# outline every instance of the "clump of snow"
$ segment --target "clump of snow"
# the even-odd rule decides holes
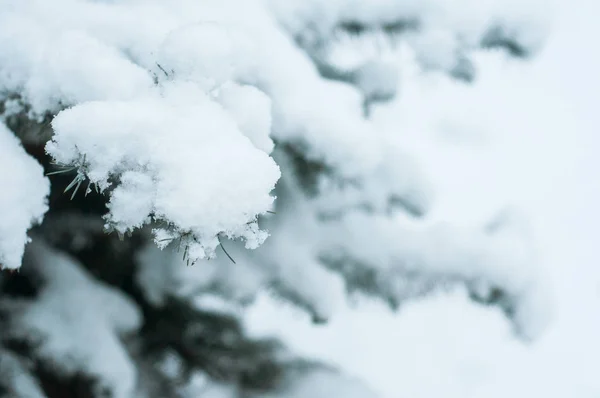
[[[43,54],[33,67],[31,77],[27,82],[24,89],[24,99],[31,105],[34,112],[40,114],[49,111],[54,113],[65,107],[88,101],[101,100],[129,100],[152,87],[152,78],[148,72],[124,57],[114,48],[82,32],[62,32],[45,45]],[[105,76],[112,76],[108,80]]]
[[[539,51],[548,33],[550,5],[541,1],[496,1],[476,2],[465,0],[450,2],[443,0],[408,1],[388,0],[369,1],[365,0],[333,1],[322,4],[318,1],[293,2],[282,0],[270,0],[269,4],[280,22],[318,62],[342,70],[355,70],[379,55],[383,48],[395,47],[401,41],[406,41],[419,56],[418,60],[423,68],[452,72],[458,65],[463,55],[481,47],[503,47],[513,55],[524,57]],[[340,57],[343,52],[357,55]],[[350,64],[343,60],[354,59]],[[383,42],[380,37],[388,37]]]
[[[48,208],[46,198],[49,193],[49,184],[48,179],[44,177],[41,165],[27,154],[11,131],[10,132],[0,119],[0,183],[5,188],[0,198],[0,268],[16,269],[20,267],[25,246],[29,240],[27,230],[34,224],[40,222]]]
[[[29,15],[18,12],[20,6],[13,9],[3,10],[0,20],[0,40],[3,50],[0,60],[0,92],[19,93],[25,102],[29,104],[34,114],[42,115],[47,112],[55,112],[66,106],[74,105],[83,101],[109,99],[127,99],[152,86],[152,79],[148,72],[121,55],[116,49],[81,31],[67,29],[60,31],[45,29],[44,23],[40,26]]]
[[[318,235],[306,237],[299,231],[308,232],[298,224],[298,231],[294,233],[289,228],[277,228],[278,233],[273,236],[257,254],[259,263],[272,277],[271,285],[279,297],[285,298],[310,314],[314,322],[320,323],[328,321],[344,303],[344,283],[340,275],[323,268],[313,252],[313,241]]]
[[[84,171],[89,181],[104,190],[111,186],[113,178],[120,178],[120,183],[111,193],[107,222],[122,233],[140,226],[151,218],[168,223],[179,235],[193,235],[194,244],[190,259],[212,257],[217,244],[215,236],[222,233],[231,237],[244,237],[253,248],[265,237],[261,231],[252,227],[256,215],[269,210],[274,198],[269,195],[279,177],[279,169],[273,160],[253,145],[223,108],[209,98],[199,87],[192,83],[173,82],[164,84],[162,92],[157,91],[132,101],[87,102],[62,112],[51,122],[56,133],[46,149],[61,164],[74,164],[85,157]]]
[[[154,198],[156,189],[152,177],[142,172],[127,170],[120,177],[120,183],[111,193],[111,199],[108,205],[110,213],[110,220],[117,230],[124,231],[135,228],[139,228],[150,221],[150,216],[153,212]]]
[[[35,346],[35,355],[40,359],[66,375],[74,375],[81,371],[97,380],[97,391],[109,391],[113,397],[130,398],[135,386],[136,378],[135,368],[118,336],[137,330],[141,323],[141,315],[135,305],[119,291],[96,281],[82,269],[80,264],[68,256],[49,247],[39,239],[31,243],[27,251],[24,262],[27,272],[33,272],[43,280],[43,288],[36,299],[13,313],[10,334],[18,333],[19,338],[24,336]]]
[[[508,218],[498,226],[498,230],[491,233],[482,228],[459,228],[448,224],[426,225],[411,227],[393,219],[355,214],[350,214],[339,224],[329,225],[336,233],[325,233],[321,238],[322,249],[321,254],[325,261],[335,267],[346,264],[342,267],[360,266],[373,270],[376,276],[376,292],[388,294],[398,302],[411,297],[411,292],[420,295],[445,283],[466,282],[468,287],[479,283],[497,291],[501,296],[496,298],[514,324],[516,332],[524,338],[535,338],[548,322],[552,315],[549,311],[549,295],[546,282],[537,270],[537,260],[532,250],[532,241],[525,231],[516,230],[515,223],[521,222],[519,218]],[[407,280],[415,279],[413,284],[423,284],[424,291],[414,290],[412,284],[396,284],[395,277]],[[353,272],[348,268],[341,268],[342,272]]]
[[[117,181],[111,197],[109,224],[122,233],[152,220],[165,222],[166,231],[188,237],[190,259],[212,257],[217,244],[216,235],[245,238],[250,249],[259,246],[268,235],[256,227],[256,216],[269,208],[273,199],[269,194],[279,176],[277,166],[261,150],[268,153],[274,147],[270,139],[270,101],[256,88],[236,85],[233,81],[255,75],[255,43],[234,20],[217,1],[199,5],[183,2],[170,6],[133,3],[121,4],[62,0],[50,7],[39,1],[32,0],[8,7],[0,19],[0,38],[6,47],[0,68],[0,92],[19,95],[30,108],[29,116],[36,117],[70,108],[59,114],[53,124],[56,133],[47,150],[59,163],[80,166],[79,178],[104,190]],[[241,15],[249,20],[267,12],[258,3],[247,7],[233,0],[228,3],[252,11]],[[208,92],[229,82],[221,91],[225,112]],[[251,114],[246,109],[250,103],[262,105],[260,111]],[[157,157],[156,151],[170,154],[170,159]],[[118,132],[109,131],[119,124]],[[132,24],[140,29],[127,29]]]
[[[342,214],[351,209],[364,209],[378,213],[385,213],[393,209],[401,208],[412,215],[421,216],[427,214],[434,204],[435,200],[434,188],[417,160],[403,148],[390,142],[383,153],[381,164],[362,180],[358,183],[340,183],[336,179],[325,176],[321,176],[319,180],[319,195],[311,199],[312,204],[318,208],[320,213],[327,215]]]

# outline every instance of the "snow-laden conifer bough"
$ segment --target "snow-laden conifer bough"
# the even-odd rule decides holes
[[[369,115],[374,105],[397,97],[398,67],[389,60],[400,46],[411,52],[422,69],[471,82],[477,75],[470,55],[482,49],[500,48],[516,58],[533,56],[544,40],[545,25],[534,17],[535,1],[355,0],[318,1],[262,0],[118,0],[0,0],[0,262],[2,269],[19,271],[0,274],[0,395],[27,397],[197,397],[200,391],[208,397],[375,397],[373,391],[330,367],[293,356],[278,343],[249,338],[239,323],[239,311],[265,288],[309,312],[318,323],[330,319],[347,294],[359,293],[381,298],[393,308],[442,286],[464,284],[474,300],[502,307],[520,337],[532,339],[543,329],[548,316],[546,285],[536,270],[524,220],[511,210],[487,226],[468,228],[439,225],[416,228],[395,217],[401,211],[421,218],[434,204],[431,186],[409,151],[379,132]]]

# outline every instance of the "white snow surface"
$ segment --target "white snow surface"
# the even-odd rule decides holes
[[[12,132],[8,129],[0,117],[0,184],[6,187],[0,196],[0,269],[16,269],[20,267],[25,246],[29,240],[27,232],[32,225],[41,221],[48,207],[46,198],[49,192],[49,181],[43,174],[43,169],[37,161],[28,155]]]

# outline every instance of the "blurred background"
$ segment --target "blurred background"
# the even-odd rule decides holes
[[[328,326],[313,327],[300,312],[263,297],[248,314],[247,321],[254,334],[277,334],[300,352],[336,363],[349,372],[361,376],[388,398],[466,397],[563,397],[600,398],[600,267],[598,263],[600,204],[600,111],[600,51],[598,47],[600,4],[593,0],[561,1],[554,3],[551,35],[542,52],[528,62],[516,62],[494,52],[477,57],[479,78],[468,88],[449,79],[421,80],[410,75],[410,61],[405,62],[400,84],[402,95],[391,104],[376,108],[373,118],[383,127],[412,126],[410,141],[434,178],[438,192],[433,218],[459,223],[484,221],[501,203],[511,203],[524,209],[533,222],[538,257],[555,290],[555,320],[542,337],[530,346],[516,340],[499,311],[470,304],[463,293],[442,294],[408,303],[396,315],[376,303],[363,302],[358,308],[338,315]],[[419,103],[438,104],[435,108],[419,108]],[[410,125],[426,119],[431,125]]]

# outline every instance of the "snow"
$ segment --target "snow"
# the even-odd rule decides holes
[[[248,137],[256,148],[260,149],[269,155],[273,150],[274,144],[270,136],[272,120],[271,119],[271,101],[268,96],[253,86],[245,85],[239,85],[230,83],[221,86],[216,94],[216,99],[233,117],[242,133]]]
[[[55,102],[67,107],[51,122],[55,135],[45,148],[57,163],[78,166],[81,183],[94,185],[110,193],[108,225],[122,234],[151,222],[163,223],[154,229],[156,243],[162,248],[172,241],[181,241],[185,257],[193,261],[214,257],[220,237],[243,238],[247,248],[256,249],[269,235],[256,224],[256,217],[271,208],[274,198],[270,194],[280,174],[275,162],[268,156],[273,146],[270,136],[298,150],[306,159],[322,164],[329,173],[328,180],[320,180],[320,198],[315,203],[317,209],[301,215],[319,224],[319,213],[342,213],[357,206],[384,212],[398,200],[413,213],[421,215],[431,207],[431,195],[419,168],[406,152],[394,149],[392,141],[380,136],[374,125],[362,117],[363,94],[382,93],[381,87],[397,78],[392,74],[373,80],[381,64],[368,64],[358,72],[355,86],[321,79],[311,61],[279,30],[267,11],[255,6],[253,14],[232,16],[214,2],[200,7],[181,1],[164,13],[170,16],[157,22],[156,34],[125,31],[120,39],[98,33],[98,27],[112,18],[119,26],[123,18],[116,18],[112,4],[86,5],[65,0],[80,17],[56,15],[62,26],[52,22],[47,28],[61,37],[73,37],[60,45],[67,54],[79,45],[104,54],[96,44],[112,49],[106,61],[115,60],[105,69],[82,63],[69,63],[69,69],[56,71],[56,79],[45,80],[38,61],[22,84],[38,81],[51,84],[26,99],[37,104],[35,112],[56,111]],[[322,234],[312,229],[306,243],[292,249],[281,239],[259,256],[263,275],[261,284],[275,284],[279,293],[310,309],[317,320],[331,318],[343,287],[338,278],[317,261],[324,250],[318,242]],[[122,91],[97,93],[96,88],[78,85],[82,92],[71,94],[69,75],[97,80],[112,78],[96,74],[122,67],[130,85],[117,85]],[[134,13],[148,25],[157,15],[133,1],[124,15]],[[43,7],[34,1],[15,8],[15,12],[36,19]],[[296,261],[272,260],[293,249]],[[204,22],[192,22],[185,14],[204,13]],[[90,10],[97,10],[101,22],[89,21]],[[337,286],[327,298],[323,286]],[[258,40],[271,45],[256,47],[251,42]],[[283,226],[277,233],[288,237]],[[248,112],[250,102],[255,112]]]
[[[413,50],[420,55],[419,60],[425,68],[449,70],[455,67],[459,56],[486,42],[492,44],[491,36],[498,42],[508,39],[523,49],[524,56],[539,52],[548,33],[552,4],[542,0],[516,1],[484,1],[462,0],[449,2],[445,0],[405,1],[386,0],[368,1],[361,0],[320,2],[315,0],[302,2],[293,2],[282,0],[269,0],[279,20],[305,46],[317,51],[320,57],[342,69],[359,66],[360,58],[347,65],[337,59],[336,45],[349,41],[346,36],[353,36],[348,32],[344,32],[343,23],[357,23],[369,35],[378,36],[384,29],[395,35],[415,31],[408,40]],[[341,36],[330,43],[322,37]],[[359,39],[354,41],[357,47],[362,45]]]
[[[35,103],[37,112],[60,105],[68,106],[81,101],[96,99],[122,99],[144,90],[149,84],[151,72],[159,76],[163,74],[158,65],[178,79],[192,79],[207,89],[236,78],[252,80],[272,98],[274,103],[274,134],[285,141],[306,142],[319,158],[323,157],[343,173],[346,168],[355,165],[350,175],[369,169],[376,160],[378,149],[371,130],[361,124],[356,111],[361,105],[355,94],[318,78],[312,64],[277,28],[272,20],[256,2],[227,1],[240,10],[234,14],[227,12],[227,4],[212,1],[199,4],[183,1],[173,2],[167,9],[158,3],[146,4],[135,1],[123,3],[84,2],[72,0],[62,0],[51,8],[39,1],[29,0],[12,6],[5,16],[7,23],[2,25],[8,54],[4,73],[10,77],[7,91],[18,91],[21,86],[32,87],[25,91],[28,102]],[[299,27],[303,27],[309,18],[323,22],[316,27],[328,34],[328,27],[342,18],[357,17],[368,19],[402,18],[415,14],[437,28],[447,26],[454,36],[464,37],[468,28],[477,39],[494,18],[518,26],[519,31],[543,32],[528,18],[522,24],[523,14],[529,18],[528,6],[515,6],[515,2],[486,2],[472,19],[465,21],[460,7],[451,6],[437,0],[423,3],[383,1],[374,6],[367,2],[356,1],[350,6],[342,2],[332,2],[325,7],[313,3],[273,1],[269,3],[285,25],[290,20],[296,21],[300,11]],[[350,108],[356,116],[349,120],[328,120],[321,110],[325,106]],[[381,82],[374,82],[359,75],[359,85],[369,92],[381,86]],[[29,33],[17,35],[12,29],[23,29],[23,26],[36,26]],[[60,50],[49,54],[57,60],[46,59],[44,53],[49,45]],[[23,37],[23,42],[9,41],[8,37]],[[111,81],[110,85],[92,86],[101,81]],[[83,51],[91,56],[74,57]],[[362,143],[362,150],[356,152],[357,142]],[[473,4],[465,0],[465,7],[472,8]],[[318,18],[313,18],[318,11],[325,12]],[[52,67],[46,77],[48,61]],[[204,22],[195,22],[200,14]],[[254,43],[264,43],[258,49]],[[329,114],[337,114],[336,108]],[[296,10],[301,5],[304,11]]]
[[[261,332],[277,331],[302,353],[326,358],[363,377],[387,397],[471,396],[533,392],[544,376],[569,372],[561,364],[542,366],[556,347],[534,357],[509,331],[527,341],[542,335],[553,315],[549,284],[539,266],[549,257],[530,248],[533,237],[519,211],[496,212],[536,188],[552,197],[573,185],[549,159],[536,158],[550,138],[538,131],[559,129],[551,122],[540,122],[562,105],[540,101],[539,92],[553,85],[541,80],[528,98],[517,90],[535,84],[502,63],[495,49],[484,56],[472,55],[475,47],[510,43],[522,57],[539,51],[546,32],[542,1],[330,1],[141,1],[26,0],[0,3],[0,100],[17,94],[33,118],[59,113],[52,121],[54,135],[45,150],[60,164],[77,166],[82,193],[95,186],[109,195],[107,226],[123,234],[151,223],[156,245],[139,252],[136,282],[150,303],[160,306],[168,295],[197,296],[200,290],[214,290],[235,303],[259,302],[248,318]],[[114,291],[96,283],[67,258],[39,245],[28,248],[48,282],[40,297],[18,318],[32,339],[46,338],[38,353],[71,374],[80,369],[100,377],[116,397],[129,395],[133,387],[134,369],[115,333],[134,331],[140,318],[134,306]],[[0,259],[8,269],[19,267],[28,228],[44,214],[48,184],[37,165],[23,153],[13,135],[0,124],[0,155],[7,155],[11,173],[0,172],[0,183],[17,188],[0,206]],[[400,74],[389,59],[371,60],[379,51],[362,51],[386,36],[380,32],[397,22],[417,22],[419,28],[398,44],[402,57]],[[331,320],[325,329],[307,328],[271,309],[264,290],[305,310],[318,322]],[[346,381],[319,374],[290,392],[291,396],[345,395]],[[363,303],[358,313],[348,310],[345,293],[356,291],[382,297],[403,311],[398,319]],[[452,72],[462,60],[484,73],[478,85],[466,88],[443,76],[425,73],[422,69]],[[539,219],[569,204],[539,196],[524,205]],[[298,176],[293,152],[317,171],[309,195]],[[497,304],[512,323],[510,327],[498,309],[469,305],[468,294],[485,301],[499,289],[502,294]],[[350,40],[338,25],[355,20],[367,28],[366,39]],[[399,98],[392,107],[373,107],[371,120],[363,117],[366,99]],[[322,79],[313,61],[347,75],[342,82]],[[555,142],[556,158],[576,159],[563,142]],[[228,310],[212,297],[200,296],[197,305]],[[568,392],[569,380],[543,392]],[[241,263],[236,264],[216,252],[220,245]],[[532,363],[541,369],[531,379],[522,375]],[[402,210],[421,219],[414,220],[397,213]],[[352,394],[371,397],[351,386]],[[488,67],[497,74],[485,78]],[[88,337],[99,341],[90,347]],[[266,215],[276,205],[276,215]]]
[[[107,220],[111,227],[122,233],[142,226],[151,220],[166,222],[167,230],[188,239],[191,260],[214,256],[218,234],[247,240],[247,248],[256,248],[268,235],[256,227],[256,216],[269,209],[274,198],[269,195],[279,177],[279,170],[268,154],[272,149],[270,100],[256,88],[237,85],[235,81],[255,74],[256,53],[250,36],[232,22],[222,3],[214,2],[197,5],[182,0],[171,6],[147,5],[134,1],[120,4],[62,0],[50,7],[39,1],[31,0],[14,4],[1,4],[0,38],[4,50],[0,64],[0,91],[3,97],[17,94],[29,108],[31,118],[59,112],[52,125],[56,135],[46,149],[58,163],[80,167],[78,178],[105,190],[117,180],[117,185],[112,192]],[[255,12],[241,15],[250,22],[255,15],[266,15],[260,6],[248,7]],[[228,112],[215,101],[212,91],[222,86],[221,99]],[[250,114],[244,109],[250,103],[262,106],[260,111]],[[272,22],[267,28],[276,31]],[[231,5],[242,6],[232,0]]]
[[[255,45],[243,31],[235,26],[220,22],[205,22],[197,24],[187,25],[172,31],[164,40],[160,47],[157,63],[168,72],[172,74],[178,79],[197,81],[207,91],[217,88],[230,81],[242,78],[253,70],[254,58],[256,54]]]
[[[42,167],[24,151],[18,140],[6,126],[0,117],[0,183],[6,188],[0,197],[0,268],[15,269],[20,267],[24,249],[29,240],[27,232],[31,226],[40,222],[48,208],[46,198],[49,193],[49,180],[44,176]]]
[[[593,15],[598,14],[595,1],[562,2],[559,21],[547,47],[531,65],[510,63],[494,52],[478,58],[481,76],[473,86],[461,86],[433,76],[411,82],[410,68],[404,69],[403,95],[390,112],[376,111],[379,122],[403,133],[403,143],[413,149],[437,190],[436,203],[428,217],[461,225],[483,225],[502,204],[516,204],[529,216],[540,272],[550,278],[557,312],[553,321],[536,342],[525,345],[515,340],[507,323],[497,310],[471,305],[464,291],[443,292],[404,305],[398,314],[392,314],[365,300],[352,310],[341,311],[327,326],[315,328],[274,304],[268,297],[261,296],[248,321],[254,331],[281,336],[300,352],[338,364],[345,370],[360,375],[385,397],[517,397],[596,397],[600,395],[600,384],[597,378],[600,324],[598,320],[600,275],[597,270],[597,236],[599,188],[595,172],[598,168],[597,72],[600,58],[590,49],[597,30]]]
[[[34,272],[44,285],[39,297],[24,307],[16,310],[13,319],[14,323],[8,333],[26,337],[35,347],[35,355],[66,375],[72,375],[82,372],[96,379],[98,391],[109,391],[113,397],[130,397],[136,384],[136,370],[119,338],[138,329],[141,324],[141,315],[135,305],[124,294],[113,288],[96,281],[74,260],[66,255],[51,248],[38,239],[29,245],[24,261],[27,272]]]
[[[364,267],[376,270],[381,293],[388,294],[391,302],[403,302],[413,295],[412,290],[421,285],[423,290],[417,288],[415,296],[427,293],[441,284],[465,281],[470,288],[477,289],[483,285],[490,289],[499,289],[505,297],[499,304],[513,319],[516,332],[525,338],[534,339],[552,319],[549,301],[551,294],[541,272],[536,269],[536,260],[530,249],[531,243],[525,234],[514,231],[516,221],[508,220],[494,234],[486,234],[476,228],[461,228],[442,224],[419,228],[405,228],[399,220],[357,214],[346,218],[342,225],[336,225],[321,237],[321,257],[334,266],[348,258]],[[396,286],[396,278],[409,281],[407,286],[405,281]]]
[[[139,252],[136,257],[138,268],[136,275],[136,282],[148,301],[157,306],[163,305],[168,297],[172,295],[200,299],[199,292],[215,290],[222,296],[234,303],[246,303],[254,297],[260,289],[264,286],[266,275],[258,269],[245,265],[240,267],[233,263],[225,256],[220,256],[209,261],[204,261],[192,266],[187,266],[187,262],[183,259],[182,248],[178,250],[174,248],[160,249],[153,245],[149,245]]]
[[[268,211],[274,199],[270,194],[279,176],[279,169],[273,160],[253,145],[223,108],[213,101],[195,83],[165,83],[162,92],[155,92],[132,101],[91,101],[63,111],[52,122],[55,134],[46,149],[61,164],[72,164],[85,157],[85,175],[103,191],[111,185],[110,178],[119,177],[121,183],[112,190],[107,221],[122,233],[145,224],[151,218],[167,222],[180,234],[192,234],[198,246],[194,246],[199,252],[190,256],[193,260],[212,256],[218,243],[213,237],[221,233],[233,237],[243,237],[252,245],[264,238],[260,231],[246,224],[255,222],[255,215]]]
[[[41,114],[47,111],[54,112],[58,111],[62,108],[88,101],[112,99],[113,100],[124,100],[132,98],[151,87],[152,80],[148,72],[121,56],[115,49],[84,33],[67,31],[58,35],[54,40],[44,45],[44,50],[39,59],[32,68],[32,76],[25,86],[24,95],[31,105],[34,112]],[[105,76],[113,76],[108,80]]]
[[[396,77],[390,68],[377,63],[367,64],[354,77],[357,89],[346,84],[321,80],[310,60],[277,27],[276,23],[259,3],[246,5],[235,15],[226,12],[226,7],[215,2],[198,5],[183,1],[164,9],[164,17],[158,18],[159,5],[96,3],[63,0],[53,9],[31,0],[9,8],[3,37],[23,37],[23,42],[8,43],[7,48],[18,56],[5,61],[6,91],[21,93],[25,102],[31,104],[33,115],[61,111],[53,123],[55,135],[47,150],[59,163],[79,165],[81,178],[86,177],[103,190],[109,187],[109,178],[122,179],[112,193],[108,223],[122,233],[141,226],[152,219],[166,222],[174,237],[189,236],[189,251],[193,260],[214,256],[218,234],[246,238],[249,249],[259,246],[267,235],[256,227],[253,219],[269,207],[269,193],[279,176],[274,163],[247,147],[238,136],[245,135],[257,149],[268,153],[272,150],[270,109],[272,104],[272,133],[274,138],[302,151],[309,159],[321,162],[338,178],[362,183],[385,171],[389,165],[382,165],[386,143],[362,117],[362,95],[391,97],[395,92],[385,92],[381,87],[394,85]],[[200,141],[206,152],[192,160],[185,149]],[[14,21],[41,26],[28,34],[14,35],[21,26]],[[135,15],[143,29],[134,30],[123,27]],[[250,116],[246,109],[249,102],[261,108]],[[140,207],[133,208],[129,197],[139,197]],[[195,125],[212,126],[195,135]],[[109,23],[120,35],[105,33]],[[240,143],[235,145],[225,140],[224,135]],[[194,21],[193,15],[202,15],[203,22]],[[184,206],[182,197],[195,206]],[[240,2],[230,0],[230,4],[240,7]],[[203,209],[198,214],[189,214],[194,209]],[[201,189],[194,182],[199,178],[202,182]],[[69,9],[69,13],[56,13],[61,9]],[[215,105],[216,99],[227,112]],[[256,88],[238,83],[252,83]],[[230,133],[213,134],[217,130]],[[116,140],[125,145],[114,146]],[[342,12],[338,2],[336,12]]]

